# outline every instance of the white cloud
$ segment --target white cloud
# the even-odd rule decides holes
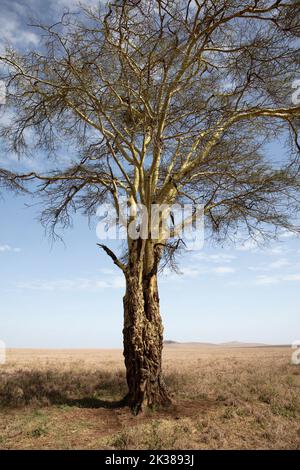
[[[286,281],[300,281],[300,274],[290,274],[288,275],[283,277],[283,280]]]
[[[195,254],[195,258],[206,262],[219,263],[231,263],[236,257],[237,256],[225,253],[207,254],[208,253],[198,252],[200,253]]]
[[[295,233],[288,230],[283,230],[280,234],[279,236],[282,238],[291,238],[296,236],[296,234]]]
[[[207,272],[203,269],[199,268],[195,266],[186,266],[182,268],[181,267],[180,272],[183,276],[190,277],[194,278],[199,276],[205,272]]]
[[[163,274],[162,279],[163,282],[178,281],[189,279],[196,279],[204,276],[207,277],[207,275],[222,275],[231,274],[237,271],[234,267],[228,266],[228,263],[230,263],[237,257],[225,253],[213,254],[210,255],[206,253],[198,253],[193,256],[194,259],[202,261],[209,264],[204,265],[200,263],[195,264],[195,261],[189,265],[179,267],[179,273],[173,272],[169,269],[166,269]],[[218,263],[226,263],[224,264],[220,264]]]
[[[0,252],[16,252],[16,253],[21,251],[21,249],[19,248],[15,248],[7,244],[3,244],[5,245],[0,245]]]
[[[163,283],[169,282],[180,281],[187,279],[196,279],[202,276],[202,280],[204,275],[218,275],[224,275],[233,273],[237,270],[234,267],[224,266],[204,267],[202,266],[191,265],[189,266],[184,266],[179,268],[179,274],[172,272],[168,269],[164,271],[162,278]]]
[[[216,266],[211,268],[209,267],[200,267],[193,265],[189,266],[185,266],[180,269],[180,273],[179,275],[173,272],[167,271],[165,272],[163,277],[165,281],[171,281],[183,279],[188,278],[197,278],[206,274],[222,275],[227,274],[233,273],[237,270],[235,268],[227,266]]]
[[[211,271],[212,273],[221,274],[221,275],[226,274],[234,273],[236,270],[236,269],[231,267],[225,266],[217,266],[219,267],[212,268]]]
[[[274,246],[270,248],[269,247],[266,251],[266,254],[273,255],[280,255],[287,252],[288,251],[286,247],[278,246]]]
[[[255,279],[254,283],[258,285],[269,285],[276,284],[284,282],[296,282],[300,281],[300,276],[299,272],[294,274],[289,274],[282,276],[259,276]]]
[[[125,284],[123,277],[119,276],[115,276],[110,279],[106,280],[101,280],[83,278],[71,279],[62,279],[54,280],[36,279],[34,280],[17,282],[14,286],[18,289],[27,290],[50,291],[96,291],[100,289],[116,289],[123,288]]]
[[[270,285],[279,283],[281,281],[277,278],[272,276],[258,276],[255,281],[254,283],[258,285]]]
[[[24,47],[29,46],[37,46],[40,40],[39,36],[35,33],[25,28],[23,21],[25,21],[20,16],[14,13],[6,11],[2,13],[0,20],[1,39],[0,42],[0,51],[4,50],[6,44],[10,44],[16,47],[20,46]],[[23,20],[21,23],[21,19]]]
[[[115,270],[111,268],[101,268],[97,270],[103,274],[108,275],[113,275],[115,274]]]
[[[285,258],[281,258],[277,260],[270,263],[267,263],[256,266],[250,266],[247,268],[251,271],[267,271],[275,269],[279,269],[290,266],[291,264],[292,263]]]
[[[271,263],[270,262],[269,268],[272,269],[279,269],[283,267],[289,266],[291,263],[285,258],[280,258],[282,259],[278,259],[278,260]]]
[[[74,8],[78,7],[81,4],[85,6],[96,6],[96,7],[101,3],[106,3],[105,0],[85,0],[81,1],[77,0],[56,0],[56,1],[52,3],[61,7],[67,7],[71,9]]]
[[[120,288],[124,288],[125,286],[125,281],[123,276],[115,276],[110,282],[110,287],[118,289]]]
[[[246,252],[256,253],[260,253],[273,256],[278,255],[282,255],[287,253],[291,251],[286,245],[281,245],[285,242],[282,241],[277,244],[273,244],[265,246],[263,246],[263,244],[259,242],[257,243],[253,240],[249,240],[244,243],[237,246],[236,249],[237,251]]]

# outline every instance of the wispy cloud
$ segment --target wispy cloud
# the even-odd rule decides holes
[[[282,246],[272,246],[274,247],[267,248],[265,251],[266,254],[271,255],[282,255],[282,254],[287,252],[289,250],[286,247]]]
[[[162,278],[163,282],[176,281],[181,281],[188,279],[207,278],[208,275],[213,276],[227,275],[236,272],[236,268],[227,265],[236,259],[235,255],[227,253],[215,253],[211,254],[203,252],[197,252],[191,257],[190,262],[179,267],[179,273],[172,272],[168,269],[164,271]]]
[[[259,285],[270,285],[279,283],[280,281],[277,277],[264,275],[260,275],[254,280],[254,284]]]
[[[269,262],[264,262],[266,263],[255,266],[250,266],[247,268],[251,271],[268,271],[276,269],[281,269],[286,267],[291,266],[291,262],[285,258],[279,258],[278,260],[268,263]]]
[[[115,276],[108,280],[80,278],[74,279],[61,279],[53,280],[41,279],[37,279],[26,281],[20,281],[15,283],[14,287],[18,289],[25,290],[52,291],[97,291],[103,289],[116,289],[123,288],[125,284],[123,277],[119,276]]]
[[[228,274],[236,272],[236,269],[232,267],[224,266],[217,266],[219,267],[212,268],[211,271],[213,273],[221,275]]]
[[[1,15],[0,22],[1,37],[0,44],[0,51],[3,51],[6,45],[10,44],[16,47],[21,46],[21,47],[32,46],[37,46],[40,40],[38,35],[32,31],[25,27],[25,25],[22,20],[21,16],[14,12],[6,10],[5,14]]]
[[[263,276],[259,276],[255,279],[254,284],[259,285],[271,285],[278,284],[284,282],[299,282],[300,280],[300,273],[296,273],[292,274],[289,274],[281,276]]]
[[[279,236],[281,238],[291,238],[296,237],[296,234],[295,233],[288,230],[282,230],[282,231]]]
[[[184,266],[180,268],[179,274],[177,274],[168,270],[164,272],[163,278],[164,282],[185,280],[186,279],[195,279],[203,277],[205,274],[205,278],[207,278],[207,275],[211,275],[215,276],[226,275],[236,272],[236,270],[234,267],[226,266],[220,265],[222,266],[205,266],[190,265],[188,266]]]
[[[196,266],[185,266],[181,268],[180,269],[180,274],[186,277],[193,278],[201,276],[204,272],[207,272],[202,268],[200,268]],[[178,277],[176,273],[174,277]]]
[[[195,258],[202,261],[214,263],[231,263],[236,257],[235,255],[224,253],[209,254],[202,252],[200,252],[195,254],[194,258]]]
[[[105,0],[85,0],[81,2],[78,0],[56,0],[55,2],[53,1],[52,3],[61,7],[67,7],[71,9],[77,8],[80,4],[81,3],[86,6],[94,7],[92,6],[98,7],[99,3],[106,3]]]
[[[270,263],[269,268],[272,269],[279,269],[285,267],[290,266],[291,263],[285,258],[282,258]]]
[[[286,281],[300,281],[300,273],[295,273],[297,274],[290,274],[283,277],[283,280]]]
[[[16,253],[21,251],[21,249],[16,247],[13,247],[7,244],[3,244],[5,245],[0,245],[0,253],[7,252],[14,252]]]

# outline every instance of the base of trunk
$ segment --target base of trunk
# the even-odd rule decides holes
[[[129,391],[127,399],[132,412],[136,415],[146,407],[152,408],[170,406],[171,400],[162,377],[163,328],[159,308],[159,302],[156,276],[145,279],[141,282],[138,276],[132,274],[127,280],[126,293],[124,297],[124,327],[123,331],[124,343],[124,355],[125,361],[127,382]]]
[[[171,406],[172,402],[165,385],[161,384],[160,380],[154,384],[148,383],[144,391],[143,388],[145,387],[138,387],[126,396],[127,403],[131,410],[135,416],[146,408],[154,409],[158,409],[167,407]]]

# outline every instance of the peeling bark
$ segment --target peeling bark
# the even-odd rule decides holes
[[[142,265],[135,256],[135,263],[129,263],[129,269],[126,275],[126,292],[124,298],[124,327],[123,331],[124,345],[124,354],[128,387],[128,403],[134,414],[138,414],[146,406],[150,407],[170,405],[171,401],[162,377],[163,326],[160,314],[157,280],[157,275],[154,271],[142,274]]]

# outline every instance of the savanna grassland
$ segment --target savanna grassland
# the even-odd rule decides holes
[[[0,449],[227,449],[300,449],[300,366],[290,365],[291,349],[282,347],[222,347],[174,344],[166,346],[164,352],[165,380],[173,396],[174,406],[165,410],[149,410],[135,418],[119,400],[126,394],[125,373],[121,350],[9,350],[7,363],[0,366]]]

